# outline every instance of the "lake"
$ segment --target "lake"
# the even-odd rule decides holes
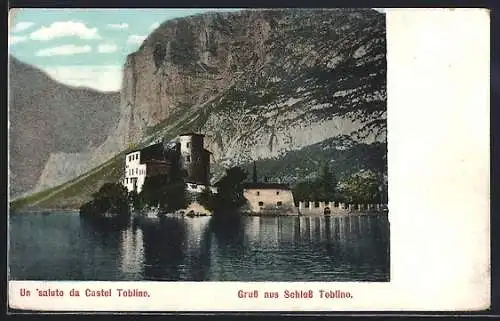
[[[229,224],[215,224],[211,217],[167,218],[155,223],[130,224],[121,228],[107,228],[86,222],[76,213],[53,212],[48,215],[27,213],[9,214],[9,279],[14,280],[69,280],[130,281],[156,280],[169,281],[371,281],[382,282],[389,281],[390,268],[389,249],[389,223],[386,215],[371,216],[305,217],[245,217],[240,221]]]

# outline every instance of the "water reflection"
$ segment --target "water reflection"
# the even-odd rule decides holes
[[[143,263],[145,259],[144,250],[144,244],[143,231],[135,226],[131,228],[121,232],[121,263],[120,267],[122,272],[126,275],[133,279],[141,279],[143,275]]]
[[[87,222],[75,220],[75,216],[62,215],[11,217],[11,278],[24,279],[113,280],[216,281],[389,281],[389,225],[386,217],[372,216],[290,217],[247,217],[229,222],[221,222],[209,217],[185,218],[168,217],[156,222],[142,222],[138,224],[130,224],[124,228],[97,227]]]

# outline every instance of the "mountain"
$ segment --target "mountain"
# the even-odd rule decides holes
[[[120,179],[124,150],[131,145],[145,146],[164,137],[173,137],[184,131],[204,132],[207,148],[212,151],[213,180],[218,180],[225,166],[236,165],[246,166],[256,158],[273,180],[293,181],[311,176],[325,160],[342,175],[364,167],[386,172],[386,60],[385,15],[370,9],[284,9],[279,10],[247,10],[229,13],[210,13],[166,21],[148,36],[137,51],[127,57],[120,96],[120,114],[118,124],[111,129],[105,143],[107,154],[123,152],[108,162],[70,182],[34,198],[39,206],[78,205],[105,181]],[[48,163],[41,175],[45,177],[68,164],[63,158]]]
[[[208,147],[214,154],[214,162],[229,165],[261,158],[278,157],[283,154],[334,137],[349,136],[359,142],[385,141],[386,91],[386,70],[385,16],[373,10],[355,9],[309,10],[299,9],[280,10],[248,10],[236,13],[224,13],[208,14],[167,21],[152,33],[144,42],[138,51],[130,55],[125,66],[121,105],[131,109],[132,116],[128,140],[135,142],[150,134],[153,140],[172,129],[171,125],[183,118],[181,123],[176,125],[177,130],[199,131],[206,134]]]
[[[44,189],[43,176],[50,174],[55,184],[60,184],[73,176],[72,162],[67,162],[66,166],[60,167],[55,171],[46,170],[59,155],[83,153],[91,151],[104,142],[120,117],[119,93],[102,93],[94,90],[83,88],[74,88],[58,83],[41,71],[11,56],[9,63],[9,118],[10,198],[15,197],[31,191],[39,185],[38,189]],[[63,177],[58,180],[58,175]],[[76,163],[78,168],[79,159]]]

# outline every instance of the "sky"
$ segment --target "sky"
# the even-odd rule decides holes
[[[115,91],[120,89],[122,78],[122,69],[126,56],[138,49],[143,40],[161,23],[167,20],[212,11],[233,11],[241,9],[87,9],[37,9],[17,9],[9,18],[9,53],[23,62],[30,64],[44,71],[56,80],[69,85],[89,87],[103,91]]]
[[[56,80],[68,85],[89,87],[102,91],[116,91],[120,89],[122,80],[122,69],[127,55],[137,50],[144,39],[161,23],[167,20],[212,11],[236,11],[240,9],[79,9],[20,9],[10,12],[9,21],[9,53],[23,62],[30,64],[44,71]],[[374,8],[382,12],[383,8]]]

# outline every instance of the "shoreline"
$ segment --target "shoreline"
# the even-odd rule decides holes
[[[35,209],[17,210],[13,210],[9,209],[9,214],[41,214],[48,213],[53,214],[51,213],[69,212],[73,214],[74,213],[79,213],[80,209]]]
[[[277,214],[246,214],[242,216],[263,217],[333,217],[356,216],[368,216],[387,215],[389,211],[374,212],[352,211],[354,212],[337,213],[333,213],[328,215],[320,214],[296,214],[292,215],[288,214],[283,215]]]
[[[375,216],[388,215],[388,211],[371,212],[359,211],[351,211],[353,212],[337,213],[333,213],[328,215],[318,214],[268,214],[250,213],[246,213],[242,214],[242,217],[248,216],[249,217],[328,217],[330,218],[335,217],[358,216]],[[68,212],[68,214],[74,214],[79,213],[79,209],[38,209],[36,210],[10,211],[9,210],[9,214],[53,214],[57,213]],[[203,217],[213,217],[213,215],[181,215],[180,217],[192,218]]]

